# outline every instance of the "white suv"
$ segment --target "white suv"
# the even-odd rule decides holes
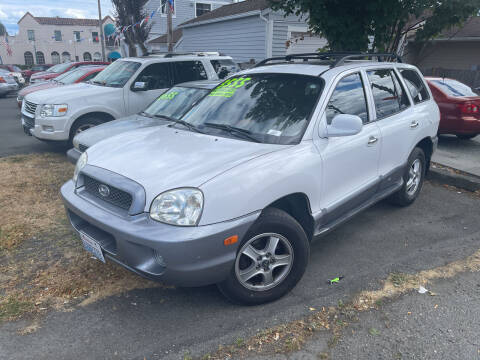
[[[215,66],[219,60],[234,63],[230,57],[217,55],[185,55],[169,54],[165,56],[151,56],[140,58],[126,58],[118,60],[110,65],[90,82],[65,86],[60,89],[54,88],[33,93],[26,96],[22,105],[22,124],[27,135],[32,135],[39,139],[57,141],[71,141],[76,134],[93,126],[115,119],[135,114],[144,109],[155,99],[170,87],[178,83],[197,80],[218,79],[216,69],[223,70]]]
[[[107,258],[143,276],[185,286],[195,286],[216,283],[227,297],[241,303],[256,304],[274,300],[291,290],[304,274],[309,258],[311,242],[369,206],[385,198],[398,205],[410,205],[419,195],[432,154],[436,148],[439,110],[421,74],[414,66],[393,62],[353,61],[353,55],[327,54],[296,55],[268,60],[227,80],[214,89],[179,120],[169,125],[137,130],[112,137],[89,148],[78,160],[73,179],[63,185],[61,190],[71,223],[80,235],[86,249],[103,261]]]

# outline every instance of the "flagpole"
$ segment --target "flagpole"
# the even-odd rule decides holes
[[[98,9],[99,21],[100,35],[101,39],[102,57],[102,61],[105,61],[105,41],[104,37],[102,20],[101,11],[100,0],[98,0]]]
[[[166,0],[166,4],[165,5],[167,8],[167,36],[168,52],[173,52],[172,35],[172,4],[171,6],[170,0]]]

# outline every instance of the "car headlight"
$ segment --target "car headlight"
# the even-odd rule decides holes
[[[87,153],[85,152],[81,154],[81,155],[77,161],[76,166],[74,171],[73,180],[76,183],[78,179],[78,176],[80,172],[85,166],[87,164],[88,158]]]
[[[48,105],[44,105],[41,107],[40,116],[43,117],[55,117],[64,116],[66,113],[68,109],[68,105],[66,104],[55,104],[57,105],[51,104],[46,104]]]
[[[154,220],[169,224],[181,226],[193,226],[197,225],[201,215],[203,207],[203,194],[199,189],[191,188],[181,188],[179,189],[171,190],[158,195],[153,201],[150,208],[150,217]]]

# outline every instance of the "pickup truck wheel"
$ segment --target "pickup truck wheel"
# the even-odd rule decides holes
[[[248,305],[254,305],[269,302],[280,298],[294,287],[304,274],[309,258],[309,243],[305,232],[300,224],[292,217],[284,211],[274,208],[270,208],[265,210],[248,232],[238,250],[234,265],[227,279],[218,285],[221,292],[233,302]]]
[[[79,133],[89,129],[90,128],[104,123],[105,121],[96,117],[86,117],[78,120],[74,123],[71,129],[70,134],[69,143],[72,144],[73,138]]]
[[[403,178],[404,182],[403,186],[398,191],[388,198],[389,202],[395,205],[402,206],[407,206],[413,203],[418,196],[423,185],[425,175],[426,165],[425,155],[422,149],[417,147],[412,152],[409,157]]]

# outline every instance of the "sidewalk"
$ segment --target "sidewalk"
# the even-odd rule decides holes
[[[432,161],[441,165],[456,169],[466,173],[472,174],[480,177],[480,136],[470,140],[461,140],[454,136],[446,135],[439,136],[438,148],[433,157]]]

